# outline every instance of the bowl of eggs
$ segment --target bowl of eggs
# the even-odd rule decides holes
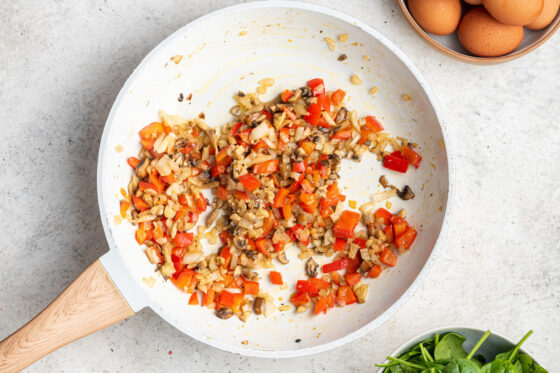
[[[402,12],[414,29],[429,43],[440,51],[465,62],[477,64],[493,64],[505,62],[525,55],[543,44],[560,26],[560,0],[398,0]]]

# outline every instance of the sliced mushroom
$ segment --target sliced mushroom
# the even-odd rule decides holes
[[[277,257],[278,261],[283,264],[288,264],[289,262],[288,258],[287,257],[285,252],[281,252]]]
[[[305,265],[305,269],[308,276],[311,277],[315,277],[317,274],[318,269],[319,265],[318,264],[313,258],[309,258]]]
[[[258,273],[247,268],[243,268],[241,272],[244,278],[245,278],[248,280],[254,280],[258,278]]]
[[[397,191],[397,194],[401,199],[406,200],[414,199],[415,195],[411,188],[407,185],[402,189],[404,190],[400,191]]]
[[[233,316],[233,312],[230,308],[224,307],[219,309],[216,312],[216,316],[221,319],[228,319],[232,317]]]
[[[145,178],[147,175],[147,169],[150,164],[150,160],[149,159],[145,159],[137,166],[136,171],[137,175],[141,178]]]
[[[390,184],[386,176],[384,175],[382,175],[379,179],[380,184],[385,188],[389,187],[390,185]]]
[[[342,107],[338,112],[335,118],[335,122],[338,123],[340,123],[346,120],[347,114],[347,109],[344,107]]]
[[[253,310],[255,314],[260,315],[264,313],[265,311],[265,298],[261,297],[257,297],[254,299],[253,306]]]

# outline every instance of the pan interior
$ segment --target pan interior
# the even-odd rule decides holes
[[[258,5],[235,7],[205,17],[181,29],[157,47],[140,66],[127,83],[113,110],[102,152],[101,188],[102,216],[108,229],[108,238],[137,285],[149,300],[149,306],[177,328],[203,342],[228,350],[251,355],[276,357],[301,355],[329,348],[368,331],[389,316],[389,308],[406,293],[429,260],[443,223],[448,193],[448,165],[438,118],[427,94],[413,73],[392,49],[368,32],[329,11]],[[398,186],[411,185],[417,197],[405,203],[394,198],[392,211],[406,206],[410,222],[419,228],[419,235],[411,251],[399,257],[399,266],[385,272],[379,279],[370,281],[369,297],[365,304],[333,309],[328,314],[314,317],[308,312],[278,311],[270,318],[252,316],[245,324],[235,318],[223,322],[206,308],[187,306],[188,297],[158,275],[134,239],[134,228],[127,222],[118,222],[120,189],[126,189],[131,173],[126,158],[139,152],[138,130],[158,118],[159,109],[188,118],[204,112],[209,125],[218,126],[233,119],[228,111],[234,103],[232,96],[237,91],[254,91],[262,78],[275,78],[275,85],[268,89],[267,99],[287,88],[300,87],[308,80],[322,76],[328,89],[342,88],[347,91],[348,107],[357,110],[359,115],[374,114],[391,134],[405,137],[419,144],[424,161],[420,168],[401,176],[383,169],[374,156],[366,156],[359,164],[344,160],[341,184],[348,199],[363,203],[370,200],[371,194],[381,190],[378,180],[380,175],[387,174],[391,182]],[[276,300],[277,305],[286,304],[297,279],[304,278],[303,266],[295,249],[287,253],[291,264],[278,266],[290,288],[284,291],[268,286],[267,270],[260,283]],[[356,72],[362,79],[362,85],[353,85],[348,78]],[[157,280],[155,286],[149,287],[141,280],[152,276]],[[324,37],[336,40],[335,52],[329,49]],[[337,36],[348,33],[348,41],[340,43]],[[368,93],[374,85],[380,89],[374,96]],[[175,55],[183,56],[178,64],[170,59]],[[180,93],[193,98],[179,102]],[[344,62],[336,60],[342,53],[348,55]],[[412,99],[407,102],[401,98],[406,92]],[[333,259],[317,258],[322,264]]]

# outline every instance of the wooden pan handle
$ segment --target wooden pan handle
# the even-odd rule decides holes
[[[45,309],[32,320],[0,343],[0,372],[15,372],[19,371],[55,350],[77,339],[116,323],[134,314],[132,310],[110,278],[100,262],[97,260],[87,269]]]

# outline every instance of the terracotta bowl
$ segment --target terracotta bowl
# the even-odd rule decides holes
[[[429,33],[423,30],[413,18],[408,9],[406,0],[397,0],[403,14],[410,24],[416,31],[420,35],[431,45],[441,52],[464,62],[475,64],[484,65],[497,64],[507,62],[525,55],[536,49],[552,36],[560,26],[560,11],[556,16],[549,26],[541,30],[535,31],[525,28],[524,38],[520,46],[510,53],[499,57],[480,57],[470,54],[459,42],[456,32],[449,35],[442,36]],[[462,3],[463,9],[463,15],[474,6]]]

